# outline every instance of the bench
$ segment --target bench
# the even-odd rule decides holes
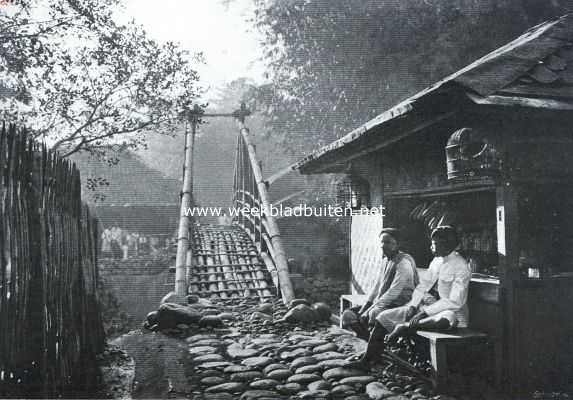
[[[471,345],[484,344],[488,342],[489,338],[487,334],[466,328],[458,328],[447,332],[439,332],[419,330],[415,333],[419,336],[428,339],[430,347],[430,360],[433,370],[435,383],[438,388],[443,386],[448,381],[448,374],[447,349],[448,345],[453,344],[459,345],[464,344]],[[348,308],[358,305],[362,305],[366,301],[367,295],[355,295],[348,294],[340,296],[340,316]]]
[[[488,336],[487,334],[471,330],[467,328],[459,328],[446,332],[439,332],[419,330],[415,333],[419,336],[428,339],[430,346],[430,359],[432,366],[435,380],[437,388],[443,387],[447,383],[449,372],[447,358],[447,347],[451,344],[466,344],[470,345],[479,344],[484,344],[488,342]]]

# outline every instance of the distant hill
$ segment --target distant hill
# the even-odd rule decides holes
[[[150,235],[171,235],[176,231],[179,212],[179,194],[181,190],[179,181],[169,177],[148,165],[137,155],[133,153],[128,152],[121,154],[121,160],[119,164],[110,166],[106,162],[95,159],[85,154],[72,155],[71,159],[80,169],[82,181],[82,197],[96,213],[104,228],[116,226],[129,230]],[[87,189],[89,180],[102,179],[109,185],[98,186],[94,191]]]

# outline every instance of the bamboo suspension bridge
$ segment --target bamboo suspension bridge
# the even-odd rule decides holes
[[[294,298],[294,293],[288,270],[287,259],[282,243],[279,229],[273,217],[269,215],[240,213],[234,216],[230,225],[198,225],[186,211],[193,206],[193,156],[195,135],[197,126],[203,117],[234,117],[238,123],[238,130],[234,170],[232,206],[236,209],[250,208],[269,209],[268,186],[277,179],[293,170],[289,166],[265,180],[248,129],[245,125],[245,119],[250,113],[243,103],[240,109],[230,114],[206,114],[197,105],[189,114],[191,129],[187,129],[185,137],[185,158],[183,172],[183,184],[175,270],[175,294],[180,295],[195,294],[202,297],[227,299],[232,298],[257,297],[262,298],[280,295],[285,304]]]

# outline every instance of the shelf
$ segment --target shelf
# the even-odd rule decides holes
[[[412,197],[428,197],[459,194],[480,192],[485,191],[495,191],[495,184],[492,179],[491,183],[482,181],[474,183],[464,183],[444,185],[435,187],[422,189],[404,190],[389,192],[384,192],[384,198],[394,199]]]

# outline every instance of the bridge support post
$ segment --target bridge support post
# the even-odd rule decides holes
[[[295,298],[292,283],[290,279],[287,260],[279,230],[275,220],[272,216],[268,215],[265,218],[267,225],[268,232],[273,249],[275,266],[277,271],[281,294],[283,302],[287,304]],[[246,145],[250,162],[257,186],[263,209],[270,210],[270,203],[268,197],[266,184],[263,178],[261,169],[257,160],[254,145],[251,143],[249,131],[244,124],[244,119],[238,114],[237,119],[239,123],[240,133]]]
[[[196,128],[201,112],[199,107],[196,105],[191,114],[191,130],[187,129],[185,137],[185,155],[183,171],[183,183],[182,188],[179,226],[177,240],[177,249],[175,265],[175,293],[180,296],[187,296],[187,260],[191,260],[190,247],[192,219],[187,210],[193,206],[192,202],[193,180],[193,151]]]

